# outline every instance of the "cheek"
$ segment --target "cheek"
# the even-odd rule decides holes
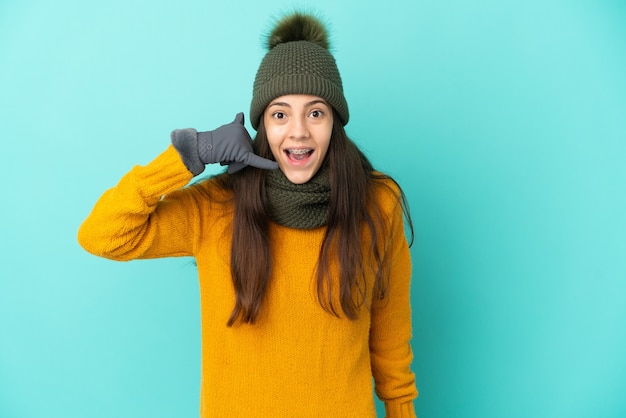
[[[321,136],[325,139],[319,143],[320,147],[323,151],[324,156],[327,152],[329,148],[331,137],[332,129],[332,125],[331,128],[327,129],[323,134],[323,136]]]
[[[322,145],[322,151],[320,154],[320,158],[323,160],[326,156],[328,153],[329,147],[329,143],[324,143],[326,144]]]
[[[281,142],[279,138],[280,138],[276,133],[276,132],[269,129],[266,129],[266,135],[269,146],[271,151],[275,158],[277,158],[278,157],[279,149]]]

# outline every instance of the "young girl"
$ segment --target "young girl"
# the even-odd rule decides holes
[[[79,242],[90,253],[116,260],[178,256],[194,256],[199,270],[202,323],[201,417],[247,417],[376,417],[371,385],[374,378],[376,394],[385,402],[387,418],[414,417],[413,399],[417,396],[411,365],[410,255],[404,229],[403,211],[410,223],[403,193],[392,179],[376,171],[343,130],[350,117],[335,59],[329,52],[325,28],[316,18],[298,12],[280,20],[268,39],[269,51],[260,64],[254,83],[250,117],[257,134],[252,142],[243,124],[243,114],[238,114],[235,121],[211,131],[177,130],[171,134],[172,144],[150,164],[133,168],[115,187],[105,192],[79,230]],[[187,184],[210,163],[229,165],[227,172],[192,185]]]

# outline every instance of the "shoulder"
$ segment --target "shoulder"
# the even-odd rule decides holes
[[[371,174],[373,191],[372,195],[374,203],[370,210],[387,226],[389,226],[392,236],[398,239],[402,236],[402,241],[406,243],[408,239],[408,246],[412,245],[414,234],[410,211],[407,199],[400,185],[392,177],[380,172],[373,171]],[[405,232],[405,227],[409,228]],[[404,234],[408,231],[408,236]]]
[[[381,172],[374,171],[370,174],[372,189],[372,196],[375,204],[386,213],[394,212],[397,208],[402,206],[402,202],[404,197],[401,187],[392,177]]]

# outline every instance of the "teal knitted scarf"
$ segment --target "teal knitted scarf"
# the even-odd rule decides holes
[[[266,189],[268,201],[268,210],[270,218],[275,222],[284,226],[300,229],[313,229],[327,224],[330,196],[330,184],[327,168],[322,167],[311,180],[303,184],[294,184],[287,179],[280,169],[268,171],[266,179]]]

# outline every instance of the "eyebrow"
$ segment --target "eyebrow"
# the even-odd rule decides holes
[[[315,99],[305,104],[305,107],[311,106],[316,104],[321,103],[328,106],[327,102],[321,99]],[[291,107],[290,103],[284,102],[273,102],[267,107],[276,106]]]

